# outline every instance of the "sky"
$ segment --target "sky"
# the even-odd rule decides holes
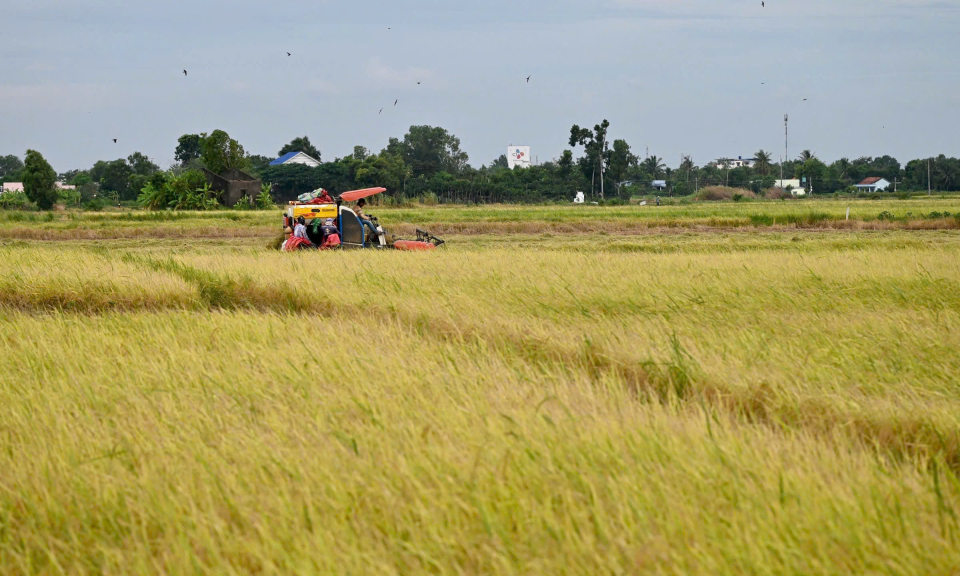
[[[142,151],[163,167],[172,163],[179,135],[224,129],[251,153],[272,156],[294,137],[308,135],[327,161],[350,154],[356,144],[377,152],[413,125],[440,125],[459,137],[474,166],[491,163],[511,145],[530,145],[536,161],[556,159],[568,145],[570,127],[610,121],[610,138],[624,138],[639,156],[656,155],[673,167],[688,153],[699,166],[719,157],[749,156],[762,147],[778,160],[785,150],[783,116],[789,113],[789,154],[793,159],[805,148],[825,160],[889,154],[905,161],[939,153],[960,157],[960,34],[960,0],[765,0],[657,0],[381,0],[264,2],[260,0],[133,2],[129,0],[0,0],[0,156],[37,149],[61,172]]]

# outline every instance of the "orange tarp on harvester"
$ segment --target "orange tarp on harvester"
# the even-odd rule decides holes
[[[354,201],[381,193],[387,190],[385,188],[367,188],[369,189],[364,189],[345,192],[340,196],[343,201]]]

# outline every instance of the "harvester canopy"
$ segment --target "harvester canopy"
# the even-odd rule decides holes
[[[344,201],[354,201],[381,193],[387,190],[385,188],[370,188],[366,189],[356,190],[346,192],[340,195],[340,198]]]

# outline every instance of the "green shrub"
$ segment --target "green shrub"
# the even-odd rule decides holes
[[[30,207],[30,202],[25,193],[23,192],[8,192],[0,194],[0,208],[5,209],[23,210]]]
[[[261,192],[256,199],[256,207],[263,210],[275,208],[275,203],[271,193],[271,185],[266,183],[262,184]]]

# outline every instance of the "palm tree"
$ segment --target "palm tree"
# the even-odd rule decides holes
[[[661,158],[659,158],[654,155],[647,158],[642,162],[641,166],[653,179],[657,179],[664,173],[665,167]]]
[[[678,170],[686,175],[686,180],[689,181],[690,174],[697,169],[690,155],[683,155],[681,163]]]
[[[809,150],[805,150],[801,152],[799,157],[799,161],[804,163],[809,160],[816,158],[816,154]]]
[[[771,163],[770,165],[771,158],[770,154],[762,149],[755,153],[755,160],[756,158],[755,168],[758,174],[764,176],[768,174],[771,168]]]
[[[850,160],[845,157],[834,162],[832,166],[837,172],[837,177],[841,180],[847,179],[851,164]]]

